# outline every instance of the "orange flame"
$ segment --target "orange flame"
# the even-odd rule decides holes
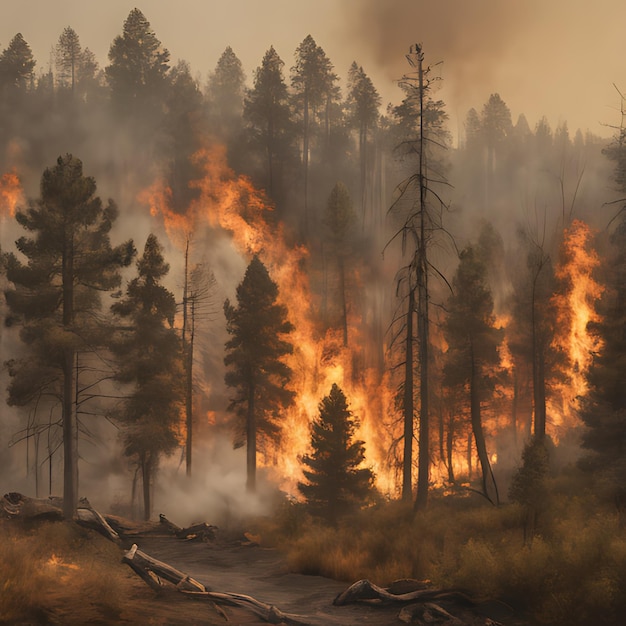
[[[599,316],[595,310],[594,305],[604,290],[593,278],[593,272],[599,264],[598,255],[588,247],[592,234],[588,225],[579,220],[574,220],[569,228],[565,231],[562,246],[562,260],[556,271],[556,277],[565,287],[562,293],[554,296],[560,331],[553,341],[569,356],[566,374],[568,383],[562,385],[560,389],[562,400],[558,407],[554,401],[551,407],[552,422],[557,431],[551,434],[558,437],[558,431],[567,426],[574,426],[578,423],[575,411],[577,400],[587,392],[586,374],[593,358],[593,353],[602,348],[597,337],[589,333],[588,328],[589,323],[599,321]]]
[[[392,399],[383,391],[373,372],[362,373],[357,381],[353,367],[353,350],[344,346],[339,334],[331,330],[322,335],[318,329],[311,306],[312,296],[308,277],[303,269],[309,253],[302,245],[289,245],[283,224],[272,218],[272,210],[263,194],[245,177],[235,175],[227,165],[225,149],[221,146],[212,146],[200,150],[193,156],[193,162],[202,173],[202,177],[191,184],[199,194],[183,214],[174,211],[170,205],[171,193],[164,183],[157,182],[139,198],[150,204],[152,215],[161,215],[169,239],[179,246],[191,234],[203,226],[227,232],[238,254],[248,256],[257,253],[267,266],[273,280],[279,285],[279,298],[287,308],[295,329],[290,337],[295,352],[286,359],[293,372],[292,385],[297,395],[296,403],[283,418],[283,440],[279,450],[265,451],[265,460],[259,460],[274,473],[284,489],[296,494],[296,482],[302,478],[299,457],[308,451],[310,444],[310,423],[318,416],[318,403],[335,382],[340,386],[348,399],[352,411],[361,421],[356,437],[365,441],[367,460],[377,475],[378,486],[385,492],[393,491],[393,481],[386,461],[387,435],[382,424],[387,404]],[[350,326],[349,346],[360,346],[357,324]]]
[[[0,177],[0,214],[4,215],[8,212],[11,217],[15,217],[16,208],[24,199],[23,192],[19,178],[15,170],[11,170]]]

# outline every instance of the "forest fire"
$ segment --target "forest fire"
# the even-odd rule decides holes
[[[14,169],[3,174],[0,178],[0,214],[14,217],[17,205],[23,201],[24,197],[20,180],[17,173]]]
[[[560,400],[558,404],[553,397],[551,405],[552,436],[557,440],[562,436],[563,430],[579,425],[576,409],[578,398],[584,396],[587,390],[586,375],[594,353],[598,352],[602,346],[597,337],[589,332],[588,323],[600,321],[594,306],[604,290],[595,280],[593,274],[599,263],[598,255],[590,246],[592,232],[588,225],[579,220],[574,220],[569,228],[565,230],[561,250],[561,261],[556,270],[556,278],[562,285],[562,289],[553,298],[557,313],[557,332],[554,338],[555,345],[566,355],[563,381],[557,384]]]
[[[393,493],[395,481],[386,458],[390,435],[384,430],[383,417],[389,409],[392,394],[386,391],[373,371],[357,377],[353,369],[353,346],[359,346],[358,327],[350,326],[348,347],[344,346],[340,334],[332,329],[323,332],[315,317],[314,299],[305,270],[308,252],[302,245],[289,245],[283,225],[273,219],[272,210],[262,193],[256,189],[246,177],[235,175],[227,165],[224,147],[215,145],[195,153],[193,160],[203,173],[202,179],[190,183],[200,194],[182,214],[171,207],[171,193],[165,184],[159,181],[140,197],[150,204],[151,215],[160,215],[171,242],[180,247],[190,234],[206,228],[227,232],[237,253],[245,257],[257,254],[267,266],[272,278],[279,286],[279,300],[287,307],[294,329],[290,337],[295,352],[286,359],[293,372],[292,387],[296,394],[295,404],[283,415],[283,439],[278,449],[267,449],[268,441],[258,447],[262,453],[260,464],[267,467],[284,489],[297,496],[296,482],[301,478],[299,457],[307,452],[310,445],[310,423],[317,416],[319,402],[335,382],[343,389],[353,412],[361,422],[356,436],[366,443],[366,465],[371,465],[377,477],[377,486],[385,493]]]

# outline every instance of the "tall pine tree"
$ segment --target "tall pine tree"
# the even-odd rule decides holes
[[[13,253],[6,255],[7,277],[13,286],[5,292],[11,320],[23,323],[20,335],[28,349],[27,355],[10,363],[9,403],[17,406],[36,404],[43,397],[57,399],[61,406],[64,461],[64,516],[71,517],[76,510],[78,489],[75,366],[78,351],[91,351],[93,347],[107,341],[97,314],[100,308],[100,293],[114,289],[121,283],[119,268],[129,264],[135,251],[131,241],[114,248],[110,245],[109,234],[118,210],[111,200],[105,207],[97,195],[95,179],[83,175],[82,161],[69,154],[58,159],[54,167],[46,169],[41,179],[41,197],[16,213],[16,221],[34,237],[20,237],[16,243],[17,250],[27,259],[26,265]]]
[[[168,274],[169,268],[162,255],[162,248],[155,235],[149,235],[142,256],[137,263],[138,275],[128,283],[125,298],[114,304],[111,310],[123,319],[130,320],[130,327],[113,347],[120,366],[115,379],[134,387],[117,416],[121,425],[125,454],[137,462],[142,474],[144,519],[149,520],[151,512],[151,488],[154,475],[161,455],[171,453],[178,445],[178,428],[182,412],[184,391],[181,342],[173,326],[176,308],[174,295],[161,284],[161,279]]]
[[[226,355],[224,362],[229,369],[225,376],[226,385],[236,390],[228,408],[237,417],[235,445],[240,445],[245,441],[247,448],[247,489],[254,492],[256,488],[257,444],[258,437],[276,441],[280,439],[279,413],[293,402],[294,394],[287,386],[291,378],[291,370],[282,359],[293,351],[293,347],[286,337],[294,328],[287,316],[286,306],[277,303],[278,287],[271,279],[265,266],[255,254],[247,269],[244,278],[237,289],[237,305],[236,309],[227,299],[224,305],[228,333],[232,336],[226,343]]]

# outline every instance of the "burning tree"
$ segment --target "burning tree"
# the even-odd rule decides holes
[[[365,457],[364,441],[353,440],[358,421],[349,409],[345,395],[337,385],[333,384],[329,395],[323,398],[319,405],[319,418],[313,422],[311,429],[311,439],[312,453],[302,457],[302,463],[310,469],[302,471],[308,483],[298,482],[298,488],[305,498],[312,511],[324,516],[334,522],[340,514],[367,502],[374,492],[374,475],[371,469],[361,467]]]
[[[587,379],[589,391],[583,401],[581,416],[587,428],[582,443],[589,452],[581,461],[583,467],[599,476],[618,507],[623,510],[626,504],[626,375],[626,210],[623,197],[620,201],[622,205],[614,220],[616,224],[610,239],[612,247],[606,263],[607,271],[606,287],[600,308],[603,317],[595,320],[590,325],[596,337],[602,344],[602,349],[594,352]],[[624,99],[622,95],[622,122],[616,139],[607,151],[608,157],[616,162],[614,179],[622,192],[626,191],[626,136]]]
[[[149,520],[151,512],[151,483],[161,455],[171,453],[178,444],[177,430],[183,402],[184,392],[181,342],[173,326],[176,310],[174,295],[159,282],[170,270],[163,257],[161,245],[153,234],[147,238],[142,257],[137,262],[138,275],[127,286],[126,297],[112,306],[112,312],[131,321],[131,326],[114,346],[114,351],[120,361],[116,379],[121,382],[134,385],[134,389],[117,416],[123,427],[124,454],[137,460],[142,475],[144,519]]]
[[[227,299],[224,305],[228,333],[232,336],[226,343],[225,365],[231,369],[224,375],[227,386],[234,388],[236,392],[228,407],[238,418],[235,446],[241,446],[245,440],[247,448],[247,490],[256,491],[257,438],[261,436],[276,442],[280,439],[281,429],[277,418],[279,413],[293,402],[294,392],[287,388],[293,371],[282,359],[293,352],[293,346],[285,337],[295,328],[287,318],[287,309],[284,305],[277,303],[278,287],[271,279],[265,266],[255,254],[247,269],[244,278],[237,289],[237,309]]]
[[[78,493],[77,408],[79,391],[76,378],[78,369],[77,356],[80,351],[93,351],[93,347],[107,342],[102,321],[97,317],[100,304],[99,292],[113,290],[122,281],[118,269],[129,264],[134,253],[132,240],[112,249],[108,234],[118,213],[111,200],[105,207],[96,193],[95,179],[83,175],[82,161],[68,154],[58,158],[56,166],[45,170],[41,182],[41,197],[36,201],[30,201],[27,210],[17,210],[16,220],[26,230],[35,234],[32,238],[22,237],[16,241],[17,250],[29,260],[25,265],[12,253],[6,256],[7,278],[14,285],[5,293],[10,312],[7,323],[22,322],[21,339],[29,347],[29,356],[10,363],[9,404],[37,406],[43,399],[60,403],[64,458],[64,515],[71,518],[76,509]]]

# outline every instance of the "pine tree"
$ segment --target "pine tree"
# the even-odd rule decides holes
[[[110,200],[106,207],[95,194],[96,184],[94,178],[84,176],[81,161],[69,154],[58,159],[55,167],[46,169],[42,176],[40,200],[30,202],[27,209],[16,212],[16,220],[24,229],[34,234],[32,238],[23,236],[16,241],[17,250],[28,260],[25,265],[13,253],[6,255],[7,278],[13,285],[5,294],[10,313],[8,323],[22,322],[20,337],[28,349],[28,355],[10,363],[9,403],[20,406],[36,404],[42,397],[56,399],[61,405],[64,460],[64,516],[71,517],[76,510],[78,485],[75,369],[77,351],[92,351],[94,346],[107,344],[107,332],[103,320],[99,319],[100,293],[112,290],[122,282],[118,269],[129,264],[134,253],[132,241],[114,248],[110,246],[109,233],[117,215],[117,208]]]
[[[277,303],[278,287],[271,279],[267,270],[258,257],[254,256],[247,269],[243,280],[237,288],[237,309],[227,299],[224,305],[228,333],[233,337],[226,343],[226,355],[224,362],[229,369],[225,377],[226,385],[236,390],[228,408],[237,417],[235,445],[242,445],[245,440],[247,448],[247,489],[252,491],[256,490],[257,442],[258,438],[278,441],[280,437],[279,413],[293,402],[294,394],[287,386],[291,378],[291,370],[282,359],[293,351],[293,347],[286,337],[294,328],[288,320],[286,306]]]
[[[582,445],[588,452],[581,460],[581,465],[600,479],[605,495],[612,497],[619,508],[623,510],[626,505],[626,276],[626,208],[622,206],[615,219],[616,225],[610,237],[611,248],[606,263],[605,289],[600,305],[601,320],[593,325],[592,329],[602,342],[602,349],[595,354],[588,375],[589,392],[582,402],[581,416],[587,428],[582,440]],[[622,125],[616,139],[606,152],[609,158],[615,161],[615,180],[621,191],[626,191],[626,131]]]
[[[326,136],[329,128],[329,111],[333,97],[338,97],[338,93],[336,88],[337,76],[333,71],[333,66],[322,48],[318,46],[312,36],[308,34],[296,50],[296,64],[291,68],[292,76],[291,84],[294,91],[294,101],[301,114],[303,175],[304,179],[304,226],[305,234],[308,228],[309,164],[311,148],[311,140],[317,108],[324,105]]]
[[[147,239],[142,257],[137,262],[138,275],[127,286],[126,297],[112,306],[112,311],[121,318],[130,320],[130,329],[124,332],[113,348],[119,363],[116,380],[134,387],[117,417],[121,425],[125,454],[136,461],[142,473],[144,519],[149,520],[151,512],[151,485],[161,455],[171,453],[178,445],[177,433],[181,415],[184,391],[181,342],[173,326],[176,310],[175,297],[161,283],[161,279],[168,274],[169,268],[162,255],[162,248],[156,237],[151,234]]]
[[[345,184],[338,181],[333,188],[328,199],[324,222],[327,230],[327,238],[332,253],[336,260],[339,282],[339,302],[341,309],[341,324],[343,332],[343,345],[348,346],[348,317],[345,278],[345,259],[349,252],[349,241],[355,217],[349,192]]]
[[[324,397],[319,406],[319,418],[312,424],[311,440],[312,454],[303,456],[301,461],[308,469],[302,470],[307,482],[298,482],[298,488],[305,498],[312,512],[325,517],[334,522],[341,515],[351,510],[368,503],[374,495],[374,475],[370,468],[360,468],[365,458],[365,449],[362,441],[353,439],[358,422],[349,409],[345,395],[337,385],[333,384],[328,396]]]
[[[370,160],[368,148],[370,135],[375,129],[378,122],[381,99],[371,80],[365,73],[362,68],[354,62],[350,68],[348,80],[348,95],[346,105],[348,112],[348,121],[350,125],[358,130],[359,138],[361,209],[363,220],[365,217],[365,205],[367,189],[367,181],[372,178],[368,171],[368,164]]]
[[[124,23],[122,35],[116,37],[111,45],[108,56],[110,63],[105,70],[111,89],[111,96],[119,111],[126,114],[136,115],[140,113],[144,117],[158,110],[161,95],[166,83],[165,79],[169,68],[169,51],[164,48],[141,11],[135,8],[129,14]]]
[[[248,135],[252,144],[260,146],[263,151],[264,174],[262,183],[270,196],[279,203],[282,196],[282,165],[290,158],[293,135],[291,126],[288,91],[283,75],[284,62],[271,46],[264,56],[261,65],[255,71],[253,88],[247,92],[244,102],[244,118],[246,122]]]
[[[468,247],[460,253],[460,261],[453,283],[454,293],[449,299],[447,307],[448,313],[444,326],[444,335],[449,346],[444,373],[445,381],[448,386],[466,390],[472,429],[481,467],[483,494],[496,504],[498,500],[498,492],[491,468],[482,424],[481,407],[493,385],[495,371],[499,363],[498,346],[501,341],[500,333],[495,327],[495,318],[493,314],[493,299],[486,282],[487,268],[473,247]]]
[[[33,76],[34,68],[36,63],[34,59],[29,45],[24,39],[22,34],[18,33],[11,40],[8,46],[0,55],[0,87],[6,93],[7,90],[13,88],[24,88],[28,87]]]
[[[69,85],[72,95],[74,95],[79,67],[83,58],[83,54],[78,35],[71,27],[66,27],[60,36],[55,50],[56,56],[57,82],[61,85],[65,86]]]
[[[245,76],[241,62],[230,46],[227,46],[219,59],[214,71],[209,77],[207,89],[207,95],[212,132],[222,140],[232,139],[241,126],[243,110]]]

